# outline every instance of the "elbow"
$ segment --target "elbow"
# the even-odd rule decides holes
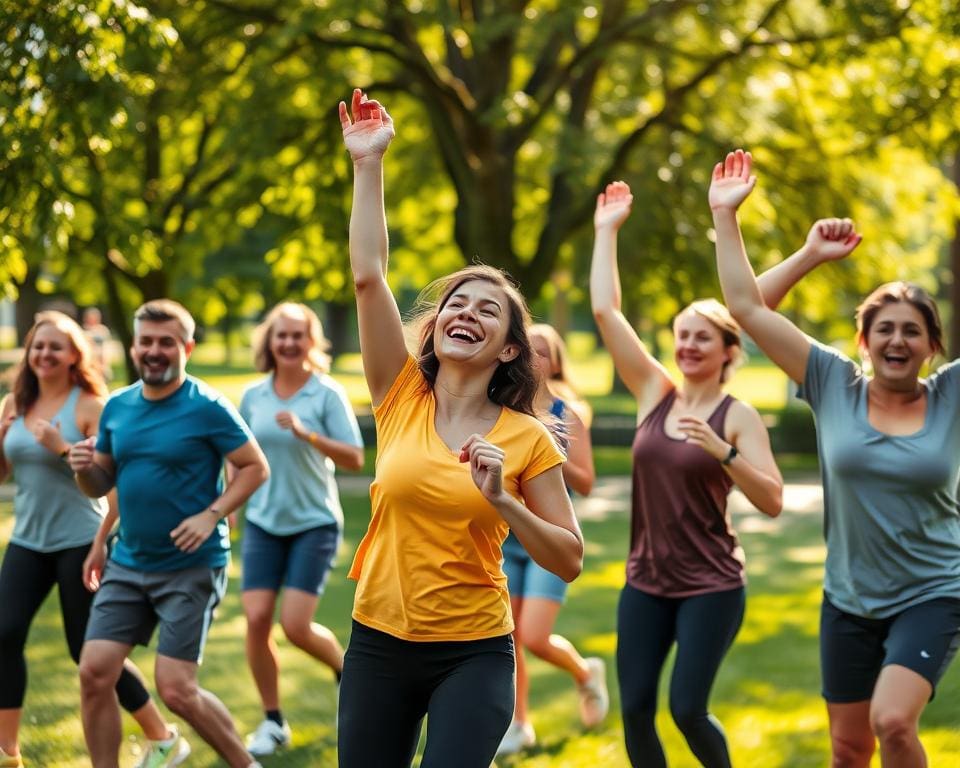
[[[270,471],[269,466],[265,459],[257,463],[254,476],[255,482],[255,487],[258,487],[266,483],[270,476]]]
[[[598,327],[602,327],[608,324],[612,318],[614,313],[614,308],[611,304],[603,302],[598,302],[594,301],[591,305],[592,312],[594,320]]]
[[[778,484],[770,498],[759,510],[771,518],[776,518],[780,516],[783,508],[783,488],[782,484]]]
[[[555,574],[567,583],[571,583],[581,574],[583,567],[584,544],[581,536],[577,536],[575,540],[575,546],[571,548],[569,555],[561,570]]]
[[[569,478],[568,483],[572,490],[581,496],[588,496],[592,491],[595,480],[595,475],[591,473],[579,478]]]

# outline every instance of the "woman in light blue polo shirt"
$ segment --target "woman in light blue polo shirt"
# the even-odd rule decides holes
[[[243,571],[242,600],[247,621],[246,653],[265,710],[265,718],[248,740],[247,747],[253,755],[266,755],[290,744],[291,732],[280,711],[277,655],[271,632],[278,592],[283,588],[279,620],[288,640],[332,669],[338,681],[343,662],[343,649],[331,630],[311,621],[340,540],[343,520],[334,473],[335,466],[357,471],[363,464],[362,442],[357,422],[343,388],[328,375],[330,358],[325,352],[327,345],[318,316],[306,305],[284,302],[275,307],[256,331],[254,342],[256,368],[270,375],[244,392],[240,410],[269,461],[272,476],[248,501],[242,547]]]

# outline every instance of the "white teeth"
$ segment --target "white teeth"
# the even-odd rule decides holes
[[[479,337],[474,333],[468,329],[458,326],[456,326],[449,329],[447,335],[452,338],[464,338],[472,343],[478,341]]]

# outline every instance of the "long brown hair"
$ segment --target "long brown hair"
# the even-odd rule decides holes
[[[325,336],[318,315],[310,308],[303,303],[283,302],[274,307],[267,315],[263,322],[256,327],[253,336],[254,360],[256,369],[261,372],[273,371],[276,367],[276,360],[270,348],[274,326],[280,317],[306,321],[308,337],[312,343],[307,355],[307,363],[317,371],[323,373],[329,372],[331,359],[327,351],[331,345]]]
[[[40,312],[35,315],[35,322],[26,335],[24,342],[24,355],[16,370],[12,391],[17,415],[23,416],[39,397],[39,382],[28,361],[31,348],[38,329],[46,325],[50,325],[67,336],[77,356],[77,361],[70,368],[70,382],[91,394],[102,397],[108,395],[108,388],[94,360],[89,343],[80,326],[66,314],[58,311],[49,310]]]
[[[433,337],[439,312],[459,287],[465,283],[476,280],[487,282],[502,290],[507,299],[509,319],[507,340],[518,347],[518,355],[510,361],[500,363],[489,383],[487,395],[495,403],[529,415],[536,415],[535,400],[538,383],[532,360],[533,351],[528,336],[530,314],[524,298],[511,278],[501,270],[478,263],[432,282],[421,293],[417,303],[418,309],[412,324],[419,330],[418,365],[431,390],[437,378],[440,362],[436,355]]]

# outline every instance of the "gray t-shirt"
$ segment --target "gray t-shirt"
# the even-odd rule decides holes
[[[960,508],[957,495],[960,478],[960,360],[944,366],[922,383],[928,393],[924,426],[913,435],[893,436],[879,432],[867,421],[868,379],[851,359],[829,347],[813,344],[800,396],[811,405],[817,421],[818,449],[823,479],[827,552],[824,591],[831,602],[845,612],[868,618],[886,618],[914,605],[939,597],[960,598]]]

